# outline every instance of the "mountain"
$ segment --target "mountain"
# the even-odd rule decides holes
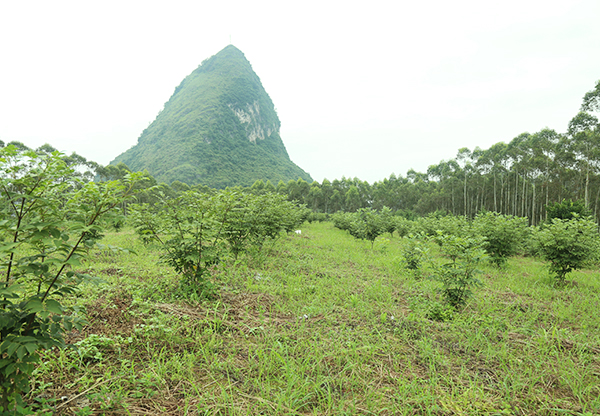
[[[243,53],[233,45],[229,45],[215,55],[207,59],[195,70],[182,81],[157,117],[141,134],[137,144],[114,159],[110,164],[124,163],[133,171],[146,169],[160,182],[172,183],[177,180],[191,185],[202,184],[217,188],[239,185],[244,186],[252,185],[258,179],[269,180],[276,185],[281,180],[285,181],[301,179],[311,182],[311,176],[291,161],[280,135],[280,122],[273,103]]]

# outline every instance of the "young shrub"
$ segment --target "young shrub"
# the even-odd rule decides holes
[[[451,261],[445,263],[438,267],[437,274],[437,278],[442,282],[443,286],[441,290],[442,296],[445,302],[456,309],[462,308],[473,295],[472,288],[482,285],[481,283],[475,276],[480,272],[477,268],[479,265],[487,256],[483,247],[483,240],[480,238],[474,238],[462,237],[451,235],[440,235],[442,253]]]
[[[546,206],[547,216],[548,214],[548,220],[556,219],[564,219],[568,220],[576,217],[581,218],[586,217],[591,215],[591,212],[587,209],[582,201],[573,201],[570,199],[563,199],[560,203],[556,203],[552,204]]]
[[[405,262],[406,268],[413,273],[417,273],[418,270],[421,269],[424,260],[426,260],[429,251],[425,244],[417,237],[411,234],[410,234],[406,240],[406,242],[402,250],[402,254]]]
[[[473,223],[473,230],[475,234],[483,237],[485,241],[483,246],[493,263],[498,266],[504,265],[508,258],[516,254],[527,236],[527,219],[493,212],[485,212],[487,213],[478,214]]]
[[[404,237],[407,236],[412,233],[414,225],[414,221],[407,219],[403,217],[396,217],[395,223],[397,232],[400,237]]]
[[[354,215],[354,219],[349,230],[350,234],[356,238],[361,239],[365,239],[371,242],[371,248],[373,248],[374,242],[377,237],[385,232],[381,216],[378,212],[368,208],[360,208]]]
[[[173,267],[177,273],[182,275],[181,289],[185,293],[191,292],[205,297],[211,295],[214,290],[213,286],[205,277],[206,273],[210,267],[218,263],[224,249],[224,229],[235,201],[234,194],[225,191],[212,195],[200,193],[196,191],[186,191],[176,198],[164,199],[160,204],[156,204],[152,207],[143,206],[132,212],[132,219],[137,232],[146,240],[155,240],[163,246],[162,261]]]
[[[333,223],[334,227],[345,231],[349,231],[352,226],[352,223],[355,217],[355,213],[336,212],[329,217]]]
[[[380,214],[381,218],[381,224],[385,232],[390,233],[390,236],[393,237],[393,234],[397,227],[397,217],[393,215],[392,210],[388,207],[384,206],[382,209]]]
[[[439,231],[444,235],[466,236],[469,232],[470,228],[470,222],[463,216],[455,216],[449,215],[443,216],[437,212],[428,216],[419,218],[414,224],[414,232],[428,236],[437,238]],[[442,242],[436,241],[439,245]]]
[[[574,217],[573,219],[553,219],[551,223],[543,228],[537,233],[537,237],[539,244],[539,249],[544,259],[550,262],[549,270],[560,283],[564,283],[566,274],[572,271],[583,268],[595,255],[599,247],[599,237],[596,224],[591,220]]]
[[[13,145],[0,149],[0,406],[0,414],[16,414],[25,412],[21,395],[28,390],[30,377],[41,350],[65,346],[64,334],[75,328],[80,330],[85,322],[77,316],[78,308],[65,306],[63,298],[74,294],[81,282],[91,279],[88,275],[73,272],[70,268],[79,266],[101,234],[100,219],[109,215],[131,194],[138,174],[127,175],[123,180],[100,183],[85,182],[77,178],[73,170],[67,167],[61,154],[57,152],[39,154],[32,151],[21,151]]]

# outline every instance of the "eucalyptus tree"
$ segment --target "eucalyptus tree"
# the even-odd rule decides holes
[[[310,190],[306,198],[306,202],[310,208],[314,211],[321,211],[324,205],[323,200],[323,192],[320,185],[317,181],[313,181],[310,185]]]
[[[333,188],[331,183],[328,179],[324,178],[321,184],[322,197],[323,201],[323,209],[325,213],[330,213],[330,203],[333,192]]]
[[[583,102],[581,107],[581,111],[588,112],[600,112],[600,79],[596,84],[594,89],[589,91],[584,95]]]
[[[359,190],[355,185],[351,185],[345,195],[345,199],[344,203],[345,211],[350,212],[354,212],[361,208],[362,202],[360,196]]]
[[[573,147],[578,163],[581,167],[582,176],[585,172],[585,188],[584,199],[586,207],[589,207],[589,186],[591,173],[597,172],[600,161],[600,128],[598,119],[594,115],[584,112],[580,112],[569,122],[568,133],[573,141]]]
[[[554,130],[546,128],[534,134],[532,138],[535,165],[544,179],[543,186],[545,190],[545,202],[542,207],[542,208],[546,206],[550,203],[550,182],[551,176],[555,171],[557,166],[556,163],[557,147],[561,137],[561,135]],[[546,212],[544,219],[547,219],[547,214]],[[542,211],[540,209],[540,220]]]
[[[467,214],[467,182],[468,174],[471,169],[471,151],[466,147],[462,147],[464,148],[459,149],[457,155],[456,160],[459,164],[461,171],[463,179],[463,214],[466,218]]]

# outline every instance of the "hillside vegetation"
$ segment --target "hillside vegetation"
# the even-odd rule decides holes
[[[220,52],[206,60],[181,82],[154,121],[142,133],[136,145],[114,159],[111,164],[115,165],[122,162],[135,171],[145,169],[160,182],[171,183],[176,180],[190,185],[201,184],[216,188],[224,188],[228,186],[249,186],[259,179],[275,182],[302,179],[311,181],[310,176],[291,161],[280,136],[280,122],[271,100],[243,53],[233,45],[229,45]]]

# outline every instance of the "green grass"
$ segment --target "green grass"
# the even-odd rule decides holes
[[[76,301],[86,306],[90,325],[81,333],[72,333],[69,341],[81,343],[80,351],[47,352],[37,372],[29,401],[39,408],[54,409],[56,414],[295,415],[587,415],[600,414],[600,272],[595,269],[571,273],[566,286],[556,288],[543,263],[533,258],[512,258],[503,270],[485,265],[480,276],[483,285],[464,309],[445,322],[427,319],[429,311],[439,300],[431,263],[417,277],[402,268],[402,238],[379,237],[372,250],[369,242],[358,241],[327,223],[306,225],[300,235],[285,236],[261,257],[224,261],[211,275],[220,286],[217,300],[187,303],[176,296],[177,275],[159,262],[157,247],[143,247],[130,230],[107,235],[105,243],[134,250],[138,254],[95,252],[88,268],[106,282],[85,288]],[[436,247],[431,247],[432,262],[439,262]]]

